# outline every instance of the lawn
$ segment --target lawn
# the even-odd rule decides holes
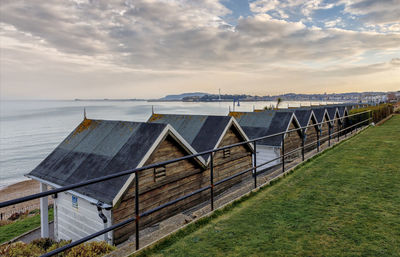
[[[38,214],[33,216],[24,218],[16,221],[10,224],[4,225],[5,226],[0,226],[0,244],[7,241],[12,239],[24,233],[36,228],[40,227],[40,214]],[[53,220],[53,208],[49,208],[49,221]]]
[[[211,218],[190,226],[141,254],[153,256],[302,256],[400,256],[400,116],[395,116],[382,126],[370,128],[359,135],[343,143],[308,162],[274,185],[264,188],[245,200]]]

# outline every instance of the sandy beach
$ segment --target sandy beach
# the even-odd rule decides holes
[[[29,195],[36,193],[39,193],[39,182],[32,180],[28,180],[13,184],[4,188],[0,190],[0,202],[2,202],[13,199]],[[40,201],[39,199],[33,200],[14,205],[3,208],[0,208],[0,214],[2,214],[2,219],[4,220],[14,213],[22,211],[38,209]],[[49,204],[53,202],[51,197],[49,197]]]

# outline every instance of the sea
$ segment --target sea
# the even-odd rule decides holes
[[[159,113],[192,114],[225,115],[231,110],[242,111],[251,111],[255,109],[260,109],[275,103],[266,101],[248,102],[240,102],[240,107],[230,102],[158,102],[136,101],[89,100],[69,101],[53,100],[2,100],[0,104],[0,189],[12,184],[28,179],[24,176],[37,166],[50,152],[54,150],[84,118],[84,111],[88,119],[99,119],[133,121],[145,122],[149,118],[152,112]],[[280,108],[318,104],[320,102],[281,102]]]

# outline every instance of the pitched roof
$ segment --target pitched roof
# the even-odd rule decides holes
[[[236,122],[232,117],[226,116],[196,115],[174,114],[154,114],[149,118],[148,122],[155,123],[170,124],[197,152],[201,152],[217,148],[229,125]],[[242,135],[244,140],[247,141],[248,139],[245,133],[241,130],[240,126],[236,124],[239,131]],[[209,160],[209,154],[207,154],[202,157],[207,160],[207,164]]]
[[[253,139],[269,135],[268,132],[270,125],[276,112],[271,110],[265,110],[267,111],[255,112],[230,112],[229,115],[235,118],[243,129],[244,131],[250,139]],[[257,143],[269,145],[271,140],[262,140]]]
[[[324,117],[325,111],[325,109],[324,108],[316,107],[312,107],[314,108],[310,108],[313,112],[316,118],[318,123],[322,122]]]
[[[294,119],[297,124],[299,124],[293,112],[292,111],[272,110],[267,110],[260,112],[230,112],[229,115],[235,117],[238,121],[241,126],[250,139],[253,139],[282,132],[287,131],[291,121]],[[281,146],[282,140],[282,136],[275,136],[257,142],[266,145],[277,146]]]
[[[338,108],[335,106],[330,106],[332,107],[327,107],[326,109],[328,113],[330,120],[332,120],[336,118],[335,116]]]
[[[345,114],[346,109],[347,111],[347,107],[343,105],[339,105],[341,106],[338,106],[339,116],[342,118]]]
[[[28,175],[29,177],[41,179],[59,186],[64,186],[103,176],[114,174],[126,170],[136,168],[142,166],[158,144],[169,132],[178,143],[180,136],[175,132],[166,124],[152,124],[140,122],[113,121],[103,120],[93,120],[85,119],[62,143],[33,170]],[[132,174],[117,178],[74,189],[75,192],[101,201],[108,204],[113,204],[115,199],[119,194],[128,181],[133,179]],[[180,142],[189,153],[195,153],[187,142]]]
[[[310,125],[308,124],[312,117],[315,117],[315,114],[314,114],[312,109],[308,107],[299,107],[301,108],[285,109],[281,109],[277,111],[289,112],[287,111],[294,112],[297,119],[301,127],[304,127]]]

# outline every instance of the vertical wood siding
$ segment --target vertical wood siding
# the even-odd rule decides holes
[[[205,170],[193,161],[187,160],[170,164],[166,166],[166,176],[158,180],[154,181],[154,170],[145,170],[139,173],[139,208],[141,213],[194,191],[210,184],[210,169]],[[214,181],[217,181],[247,168],[252,167],[251,152],[245,145],[231,149],[229,158],[224,158],[222,151],[214,155],[215,167]],[[157,212],[149,216],[140,219],[140,224],[141,228],[151,225],[169,217],[177,213],[190,208],[209,198],[209,191],[206,191],[202,194],[198,194]],[[172,138],[167,137],[154,152],[146,163],[146,165],[184,156],[186,153]],[[122,198],[120,202],[113,210],[113,224],[117,223],[134,216],[135,204],[135,199],[134,197],[135,187],[132,183]],[[114,231],[114,243],[118,244],[128,239],[134,232],[135,223],[132,223]],[[220,144],[222,146],[233,144],[242,141],[235,130],[231,128],[225,135]],[[217,194],[233,184],[240,182],[242,178],[240,177],[216,187],[214,192]]]
[[[286,133],[285,142],[285,153],[287,153],[295,149],[300,147],[302,143],[301,133],[299,129],[298,131],[294,131],[292,132]],[[299,156],[301,152],[299,151],[297,151],[292,154],[288,155],[285,159],[289,160],[289,161]],[[289,127],[289,130],[296,129],[296,127],[293,120]]]

